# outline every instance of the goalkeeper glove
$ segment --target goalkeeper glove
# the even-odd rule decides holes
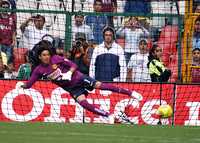
[[[24,83],[20,81],[16,83],[16,89],[21,89],[25,88],[25,83]]]
[[[73,75],[72,71],[68,71],[67,73],[61,73],[62,77],[62,80],[66,80],[70,81],[72,78],[72,73]]]

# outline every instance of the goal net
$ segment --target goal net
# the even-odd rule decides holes
[[[111,13],[97,11],[104,9],[98,7],[100,3],[87,0],[74,1],[64,0],[17,0],[15,5],[11,0],[9,2],[13,10],[8,13],[16,19],[16,43],[13,50],[15,72],[10,80],[4,79],[0,80],[0,121],[39,122],[89,123],[108,123],[108,119],[94,114],[84,109],[63,89],[46,80],[37,81],[30,89],[20,90],[16,88],[16,83],[20,80],[26,81],[30,76],[30,70],[28,74],[24,66],[30,64],[26,59],[25,53],[33,48],[37,43],[43,39],[45,35],[51,35],[46,38],[48,39],[56,50],[56,54],[64,56],[77,64],[80,71],[85,74],[95,78],[98,80],[112,83],[114,85],[140,93],[145,98],[141,101],[138,101],[125,95],[116,93],[109,91],[96,90],[90,91],[87,97],[88,102],[105,111],[115,115],[115,123],[156,125],[160,122],[165,125],[200,125],[199,116],[199,84],[187,85],[175,84],[175,82],[181,79],[181,33],[183,25],[183,21],[182,16],[185,11],[185,5],[184,1],[153,1],[142,3],[134,3],[117,0],[116,2],[107,0],[101,1],[105,4],[111,3],[110,7]],[[162,54],[161,59],[166,68],[171,70],[172,74],[168,83],[152,83],[148,67],[148,60],[149,51],[156,43],[162,50]],[[156,113],[157,108],[164,104],[169,104],[173,109],[173,116],[166,119],[161,119]],[[103,32],[106,26],[112,27],[114,35],[110,37]],[[107,47],[103,44],[110,39],[115,43]],[[9,77],[10,73],[6,71],[6,77]],[[101,51],[102,46],[107,50]],[[135,7],[135,11],[130,11]],[[22,68],[20,72],[19,68]]]

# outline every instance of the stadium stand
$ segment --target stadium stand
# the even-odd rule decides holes
[[[162,59],[166,66],[174,72],[170,81],[176,81],[178,77],[178,62],[178,56],[177,43],[179,42],[178,35],[180,30],[180,26],[178,22],[179,20],[177,16],[179,14],[183,15],[185,12],[185,5],[184,1],[173,2],[171,1],[150,1],[152,2],[147,2],[148,6],[151,10],[151,14],[157,14],[155,13],[164,14],[175,14],[176,16],[169,17],[164,15],[160,16],[139,17],[141,23],[143,23],[143,19],[145,19],[147,27],[150,32],[151,37],[148,38],[149,40],[158,43],[163,49],[163,57]],[[21,0],[17,0],[16,3],[17,9],[30,10],[48,10],[76,12],[80,11],[85,12],[93,12],[93,4],[94,0],[79,0],[75,1],[63,0],[29,0],[25,1]],[[45,27],[50,35],[64,39],[66,38],[66,33],[69,28],[70,27],[66,27],[66,14],[50,13],[46,12],[42,13],[35,12],[31,13],[27,12],[17,12],[17,44],[14,49],[15,53],[15,57],[17,52],[24,51],[19,48],[25,48],[23,42],[23,37],[19,27],[22,23],[24,21],[28,18],[37,14],[41,14],[45,16],[46,20]],[[120,13],[125,11],[128,6],[130,7],[131,5],[130,1],[121,0],[117,0],[117,12]],[[113,22],[115,30],[117,30],[122,27],[126,18],[120,15],[114,17]],[[116,42],[124,48],[126,41],[122,38],[117,36]],[[14,63],[16,63],[15,68],[24,61],[17,57]],[[74,22],[73,14],[72,15],[72,26]],[[149,46],[150,48],[153,42],[149,42]],[[71,33],[67,33],[68,36]],[[137,10],[136,13],[137,16]]]

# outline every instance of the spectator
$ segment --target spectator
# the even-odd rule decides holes
[[[108,22],[107,21],[107,17],[105,16],[97,16],[99,15],[95,16],[95,15],[93,16],[87,16],[86,19],[86,24],[90,26],[93,32],[94,38],[94,39],[93,43],[95,44],[99,44],[103,42],[103,37],[102,32],[104,27],[105,29],[105,25],[106,26]],[[94,6],[94,12],[101,12],[102,8],[102,1],[100,0],[95,0],[94,3],[93,8]]]
[[[4,79],[4,72],[5,68],[3,64],[2,59],[0,59],[0,79]]]
[[[4,74],[4,78],[7,79],[16,79],[17,75],[17,73],[14,68],[15,67],[9,64],[7,65],[9,66],[5,66]],[[5,62],[6,64],[6,57],[5,56],[1,56],[5,58],[2,59],[4,64]]]
[[[198,67],[192,67],[191,72],[192,79],[192,83],[200,83],[200,68]]]
[[[103,5],[102,6],[102,10],[100,11],[105,12],[109,12],[113,13],[117,12],[117,0],[102,0]],[[113,20],[113,16],[108,16],[108,25],[112,27],[114,27]]]
[[[1,79],[4,78],[5,71],[8,65],[7,64],[7,57],[5,53],[3,52],[1,52],[0,55],[0,77]]]
[[[84,23],[84,16],[82,15],[75,15],[75,21],[73,25],[72,26],[72,30],[73,40],[74,42],[76,33],[81,32],[81,33],[85,33],[86,35],[86,39],[88,42],[93,41],[94,38],[93,33],[90,27],[91,26],[89,26],[85,24]]]
[[[147,66],[149,69],[149,71],[152,83],[153,82],[167,82],[169,79],[171,75],[171,71],[167,69],[166,68],[162,62],[161,61],[162,53],[162,49],[156,45],[153,45],[153,46],[150,50],[148,59],[149,61],[147,65]]]
[[[29,61],[29,54],[28,56],[29,52],[30,51],[27,51],[24,56],[25,56],[25,63],[21,65],[20,66],[18,70],[18,72],[17,79],[22,80],[26,80],[30,78],[31,72],[31,63]]]
[[[141,39],[143,40],[140,40],[139,44],[139,48],[140,52],[133,55],[131,57],[127,67],[128,67],[128,74],[127,72],[128,81],[139,82],[149,82],[151,81],[147,66],[148,62],[148,53],[147,40],[145,39]]]
[[[6,79],[16,79],[17,75],[17,72],[12,68],[14,67],[7,66],[9,67],[5,70],[4,77]]]
[[[102,12],[117,12],[117,0],[102,0],[103,5],[102,6]]]
[[[125,58],[123,49],[117,44],[114,41],[115,37],[115,33],[112,27],[106,27],[103,31],[104,42],[96,47],[93,52],[93,53],[90,65],[90,73],[89,71],[90,76],[98,80],[103,81],[125,81],[126,79],[126,74],[127,72]]]
[[[66,55],[65,54],[64,47],[64,41],[63,40],[59,38],[55,38],[55,40],[57,44],[55,47],[56,49],[56,51],[55,51],[57,55],[62,56]]]
[[[71,53],[71,60],[78,65],[79,70],[83,73],[87,75],[89,75],[89,69],[90,61],[92,53],[91,48],[90,49],[89,45],[86,40],[86,35],[83,33],[76,33],[75,38],[76,39],[73,45],[73,47]]]
[[[200,5],[197,5],[194,12],[196,13],[200,13]]]
[[[8,0],[8,1],[11,5],[12,10],[13,9],[16,9],[16,1],[14,0]]]
[[[200,49],[199,48],[195,48],[194,50],[193,48],[192,55],[192,66],[195,66],[191,68],[192,83],[200,83],[200,67],[199,69],[200,63]]]
[[[13,47],[15,46],[16,40],[16,15],[8,12],[3,12],[1,13],[0,14],[0,50],[7,54],[8,62],[8,63],[12,68],[13,64]],[[0,7],[3,8],[7,9],[11,9],[11,7],[10,3],[6,1],[2,1],[0,4]]]
[[[14,0],[0,0],[0,3],[4,1],[6,1],[10,3],[11,7],[11,9],[16,9],[16,1]]]
[[[36,44],[41,40],[44,35],[48,34],[48,32],[44,27],[45,21],[45,17],[41,15],[36,15],[31,17],[23,23],[21,24],[20,28],[23,34],[23,39],[24,37],[23,43],[24,41],[24,47],[30,49],[28,50],[32,50],[32,49],[34,46]]]
[[[130,17],[127,23],[125,23],[125,26],[118,29],[117,34],[117,35],[125,38],[125,51],[126,63],[128,63],[130,59],[130,57],[134,54],[138,53],[139,51],[138,45],[139,39],[148,37],[149,35],[149,34],[148,30],[143,27],[139,22],[137,17]]]
[[[151,12],[151,1],[147,0],[133,0],[135,1],[131,0],[126,0],[125,6],[124,8],[124,12],[135,13],[140,13],[147,14]]]
[[[58,38],[60,37],[56,37],[56,38],[49,34],[46,34],[46,36],[45,34],[37,44],[41,41],[46,41],[50,43],[52,52],[55,53],[56,53],[56,48],[57,48],[59,44],[59,40],[62,40]]]
[[[194,50],[193,48],[192,55],[192,65],[195,66],[200,66],[200,49],[199,48],[195,48]]]
[[[200,49],[199,48],[195,48],[194,50],[193,48],[192,55],[192,66],[196,66],[191,68],[192,83],[200,83],[200,67],[199,69],[200,63]]]
[[[199,15],[195,21],[194,29],[193,38],[193,49],[198,48],[200,49],[200,17]]]
[[[198,13],[200,12],[200,0],[193,0],[193,12]]]

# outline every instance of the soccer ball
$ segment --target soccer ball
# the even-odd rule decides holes
[[[157,114],[161,116],[161,118],[168,118],[172,116],[173,112],[173,110],[171,106],[167,104],[168,105],[162,105],[158,108],[157,113]]]

